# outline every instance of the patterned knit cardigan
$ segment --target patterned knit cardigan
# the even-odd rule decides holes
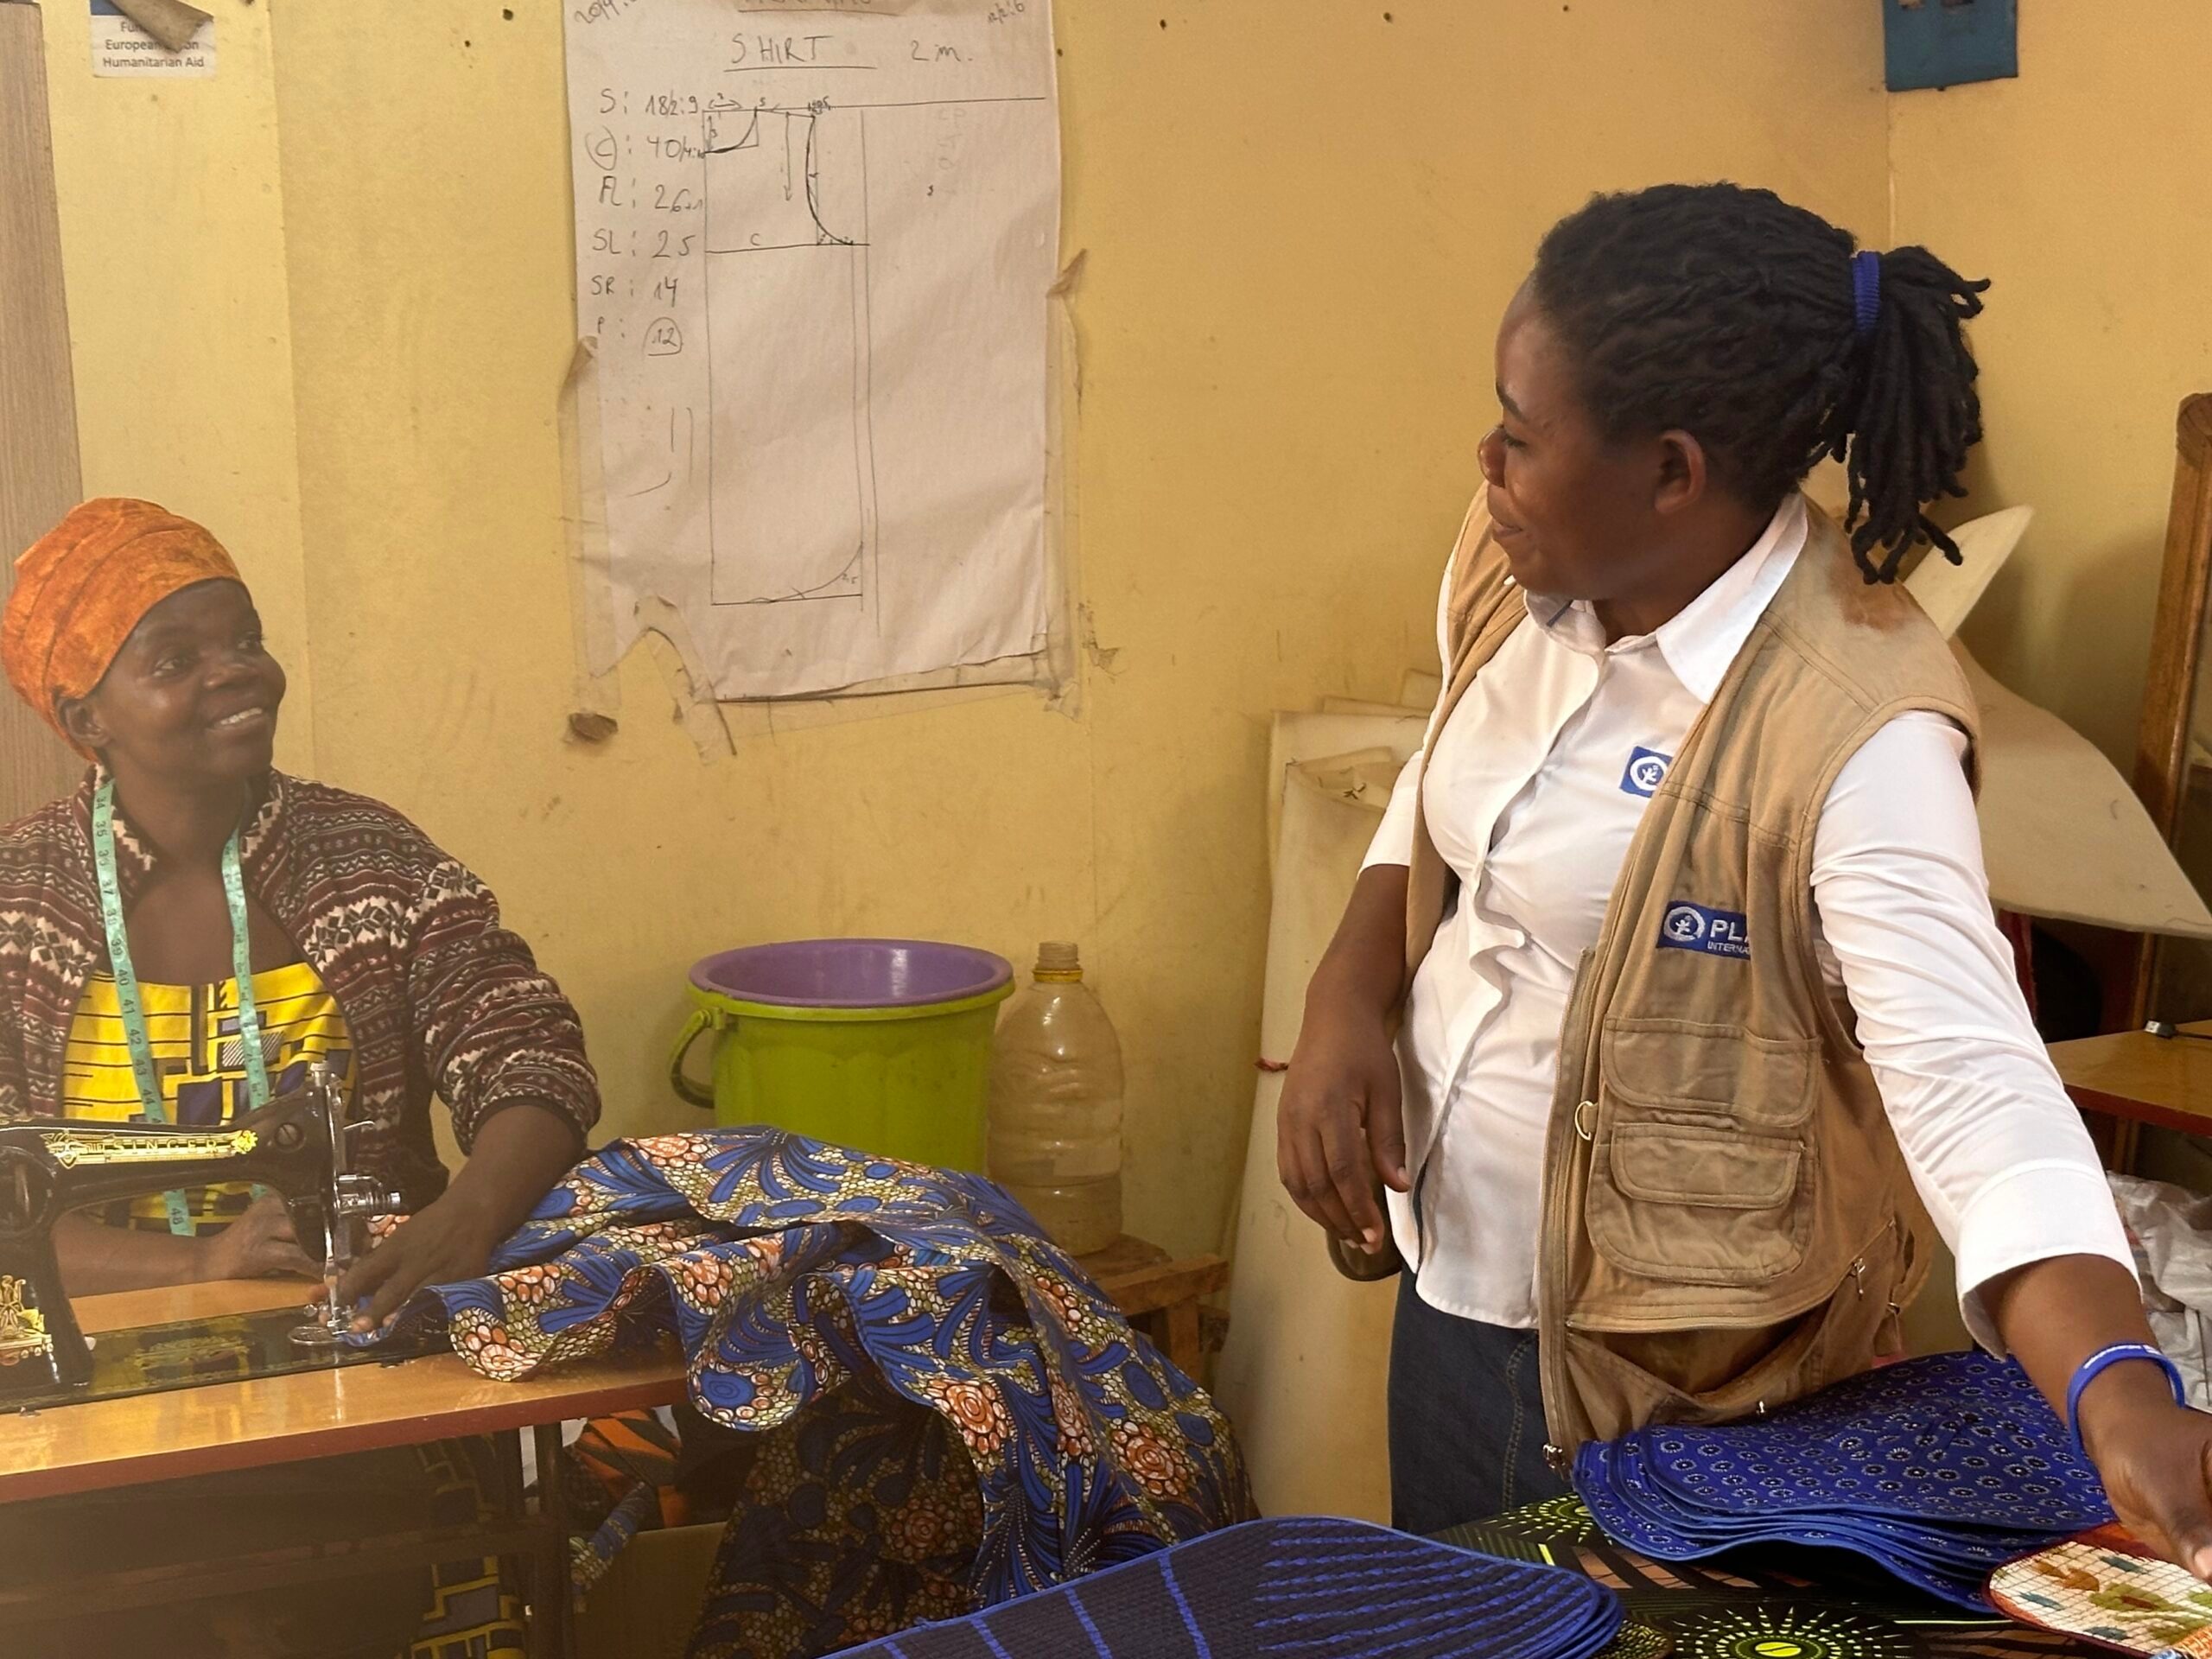
[[[335,1000],[355,1045],[357,1084],[350,1116],[387,1126],[361,1147],[362,1165],[390,1179],[415,1209],[444,1190],[428,1107],[434,1091],[447,1103],[464,1151],[488,1117],[511,1104],[539,1103],[572,1123],[582,1141],[600,1115],[599,1090],[575,1011],[519,938],[504,928],[491,891],[398,813],[378,802],[272,772],[240,849],[247,890],[287,931]],[[74,794],[0,830],[0,1122],[55,1114],[60,1098],[67,1037],[88,979],[108,967],[90,833],[95,774]],[[153,872],[154,860],[118,810],[116,820],[119,880],[126,908]]]

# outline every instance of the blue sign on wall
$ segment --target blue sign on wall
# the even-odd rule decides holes
[[[1944,87],[1965,83],[2018,77],[2017,0],[1881,0],[1884,10],[1886,86],[1891,92]]]

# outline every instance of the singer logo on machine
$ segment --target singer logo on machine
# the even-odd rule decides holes
[[[1624,792],[1643,798],[1652,797],[1666,776],[1673,757],[1647,747],[1638,747],[1631,751],[1620,785]]]
[[[1751,954],[1745,915],[1678,900],[1669,907],[1662,921],[1660,946],[1748,960]]]

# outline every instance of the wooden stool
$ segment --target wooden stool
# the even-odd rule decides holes
[[[1200,1299],[1223,1288],[1229,1280],[1230,1263],[1212,1254],[1173,1262],[1161,1247],[1125,1234],[1103,1249],[1078,1258],[1083,1267],[1139,1329],[1142,1330],[1179,1370],[1195,1381],[1199,1380],[1203,1354]]]

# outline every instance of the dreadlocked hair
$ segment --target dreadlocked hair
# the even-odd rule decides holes
[[[1956,544],[1923,511],[1936,498],[1964,494],[1958,475],[1980,433],[1975,365],[1962,326],[1980,312],[1986,281],[1967,282],[1923,247],[1908,246],[1879,256],[1878,310],[1870,330],[1858,327],[1851,234],[1768,192],[1726,184],[1665,186],[1597,198],[1551,229],[1541,245],[1530,283],[1533,299],[1567,346],[1585,404],[1611,440],[1681,428],[1698,437],[1717,482],[1754,508],[1771,512],[1823,457],[1845,461],[1850,496],[1846,519],[1856,562],[1869,582],[1893,581],[1908,548],[1923,539],[1957,563]]]

